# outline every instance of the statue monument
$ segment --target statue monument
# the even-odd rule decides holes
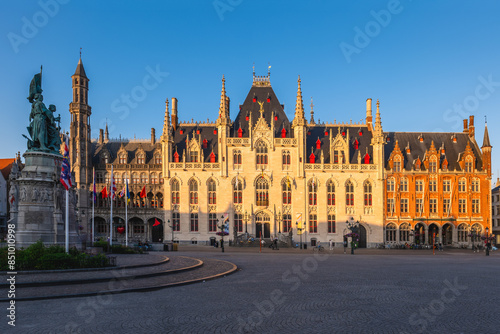
[[[26,247],[41,239],[46,244],[57,244],[64,245],[65,240],[64,219],[65,209],[64,188],[60,181],[61,168],[63,157],[60,152],[61,143],[60,124],[60,116],[53,116],[57,108],[53,105],[45,106],[42,93],[42,70],[31,80],[28,99],[31,104],[31,111],[29,115],[29,124],[27,128],[29,136],[23,135],[27,140],[27,151],[22,155],[25,159],[25,167],[20,171],[16,168],[15,173],[11,173],[10,177],[15,200],[11,208],[11,218],[10,223],[14,222],[16,226],[16,247]],[[77,225],[75,211],[75,201],[70,201],[69,209],[70,235],[70,245],[80,247],[77,232]],[[70,198],[75,199],[74,189],[70,189]]]

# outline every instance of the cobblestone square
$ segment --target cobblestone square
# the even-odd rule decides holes
[[[337,248],[333,254],[314,255],[312,251],[287,250],[273,251],[266,249],[260,254],[257,249],[235,250],[229,247],[224,254],[207,247],[168,254],[183,255],[205,259],[210,258],[226,260],[236,264],[241,270],[226,277],[201,283],[149,292],[25,302],[17,302],[16,329],[6,331],[21,333],[462,333],[497,332],[500,322],[496,305],[500,289],[498,283],[500,253],[494,252],[488,258],[483,254],[457,250],[441,252],[433,256],[431,251],[393,251],[361,250],[357,255],[344,254]],[[7,326],[5,318],[0,329],[5,334]]]

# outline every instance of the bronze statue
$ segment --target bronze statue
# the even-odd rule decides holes
[[[58,117],[54,117],[54,113],[56,109],[55,105],[49,105],[48,110],[43,102],[43,98],[41,85],[42,79],[42,70],[40,73],[35,75],[30,84],[28,101],[32,104],[31,112],[29,118],[30,124],[27,128],[30,138],[25,135],[23,135],[27,140],[28,151],[40,151],[54,153],[59,153],[61,143],[60,132],[60,114]]]

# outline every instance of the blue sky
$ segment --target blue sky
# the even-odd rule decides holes
[[[272,85],[289,118],[293,118],[297,76],[301,74],[304,102],[308,116],[311,95],[314,99],[315,118],[324,121],[358,121],[365,117],[365,98],[380,99],[384,131],[462,131],[461,120],[471,114],[476,116],[476,137],[481,147],[485,115],[487,115],[493,151],[493,170],[496,175],[500,160],[496,149],[500,139],[496,129],[500,119],[500,69],[499,62],[500,2],[485,0],[479,3],[450,1],[252,1],[248,0],[168,1],[97,1],[43,0],[0,3],[0,96],[3,118],[0,134],[0,157],[7,158],[27,148],[22,133],[26,133],[30,106],[26,98],[31,79],[43,63],[43,84],[45,103],[56,105],[61,116],[63,129],[69,129],[68,105],[72,98],[71,79],[82,47],[82,59],[90,82],[89,103],[92,107],[91,123],[93,136],[108,122],[111,137],[149,138],[151,126],[161,135],[165,98],[179,98],[179,116],[181,120],[214,120],[217,116],[222,75],[226,75],[226,89],[231,101],[231,115],[233,119],[250,88],[253,62],[258,75],[265,75],[270,62]],[[163,73],[156,82],[150,81],[150,89],[142,89],[144,79],[152,70]],[[126,106],[121,97],[138,92],[147,92],[132,101],[133,107]]]

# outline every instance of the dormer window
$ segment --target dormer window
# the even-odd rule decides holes
[[[468,173],[472,173],[473,169],[473,160],[470,156],[466,158],[465,167],[465,172]]]
[[[155,154],[155,164],[161,164],[162,162],[161,155],[157,154],[156,156]]]
[[[121,154],[119,157],[119,164],[126,164],[127,162],[127,155],[125,154]]]
[[[137,158],[137,163],[140,164],[145,164],[145,156],[143,155],[139,155]]]
[[[399,156],[397,156],[394,158],[393,167],[393,172],[399,173],[400,171],[401,173],[401,161]]]

